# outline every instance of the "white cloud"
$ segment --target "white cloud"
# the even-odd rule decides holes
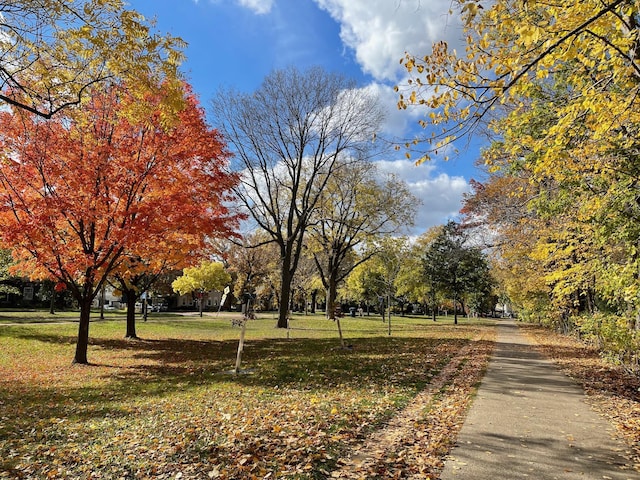
[[[394,84],[407,85],[407,72],[399,62],[406,52],[420,56],[430,53],[434,42],[446,40],[452,48],[461,46],[461,26],[458,15],[450,15],[451,0],[314,0],[318,6],[328,12],[340,26],[340,34],[343,44],[355,53],[355,57],[362,71],[371,75],[375,81],[368,88],[376,91],[380,103],[387,116],[381,134],[399,139],[411,139],[415,135],[423,136],[417,126],[419,118],[423,118],[428,112],[425,106],[411,107],[402,111],[398,110],[397,105],[399,95],[390,86]]]
[[[391,86],[380,83],[373,83],[364,88],[378,101],[378,103],[385,114],[385,118],[381,130],[383,135],[397,138],[401,138],[406,136],[409,130],[415,129],[418,119],[424,117],[426,108],[421,106],[417,108],[411,107],[405,110],[398,109],[397,105],[399,97],[397,92],[395,92]]]
[[[253,11],[257,14],[266,14],[270,12],[274,4],[274,0],[237,0],[238,4]]]
[[[460,25],[456,17],[449,15],[452,0],[315,0],[319,7],[325,10],[340,24],[342,42],[354,51],[358,62],[364,71],[370,74],[379,81],[396,81],[404,76],[404,70],[399,63],[405,52],[417,55],[430,54],[432,43],[443,39],[457,45],[460,40]]]
[[[438,173],[436,163],[426,163],[416,167],[412,160],[377,161],[377,168],[383,173],[394,173],[407,183],[409,190],[422,202],[415,220],[414,234],[419,234],[432,226],[445,223],[448,219],[456,216],[461,208],[463,194],[469,191],[469,184],[462,176],[451,176],[445,173]]]

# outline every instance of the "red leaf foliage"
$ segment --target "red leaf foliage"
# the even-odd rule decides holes
[[[161,97],[145,99],[145,103],[153,107],[144,123],[131,121],[125,114],[127,104],[135,101],[122,86],[114,86],[106,92],[94,94],[88,103],[75,110],[70,110],[51,121],[43,121],[22,111],[0,113],[0,147],[5,154],[0,169],[0,227],[4,245],[15,249],[20,262],[17,269],[36,277],[55,277],[70,286],[88,280],[94,285],[125,256],[182,264],[193,262],[193,256],[202,250],[206,237],[230,236],[237,225],[238,216],[229,210],[230,190],[238,178],[228,171],[227,151],[218,132],[208,127],[195,97],[190,94],[176,124],[166,125],[161,114]]]

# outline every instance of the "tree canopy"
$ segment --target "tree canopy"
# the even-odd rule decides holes
[[[638,63],[640,4],[637,0],[598,0],[545,2],[526,0],[499,0],[490,3],[473,0],[461,0],[454,3],[464,17],[467,35],[464,52],[456,52],[440,41],[429,55],[417,56],[409,54],[402,60],[413,77],[398,102],[402,108],[412,105],[426,109],[422,125],[430,131],[420,158],[425,160],[436,149],[474,132],[479,123],[487,121],[493,132],[493,144],[482,153],[481,161],[488,174],[486,180],[474,184],[474,192],[466,200],[467,221],[490,228],[498,273],[512,301],[520,307],[524,316],[543,312],[549,320],[565,329],[580,328],[602,345],[610,343],[618,358],[637,358],[640,311],[640,264],[637,252],[640,241],[638,190],[640,184],[639,143],[640,121],[638,103],[640,83],[640,67]]]
[[[428,284],[433,286],[434,292],[439,291],[452,299],[454,306],[454,324],[458,322],[457,311],[457,303],[464,305],[464,294],[481,296],[485,295],[490,291],[491,282],[488,263],[480,248],[468,245],[468,240],[467,236],[459,224],[449,221],[441,230],[424,252],[422,257],[423,267],[423,277]]]
[[[494,114],[496,108],[506,104],[512,111],[500,129],[506,134],[529,121],[535,122],[536,109],[531,108],[531,98],[550,90],[561,80],[570,90],[564,101],[553,103],[553,123],[538,137],[519,136],[520,143],[508,144],[512,154],[531,148],[540,152],[544,160],[540,166],[549,171],[560,161],[580,158],[569,153],[577,147],[595,157],[613,149],[636,148],[632,141],[638,121],[637,97],[640,75],[637,39],[639,6],[637,0],[588,0],[577,2],[562,0],[553,3],[527,0],[500,0],[490,3],[477,0],[455,0],[466,23],[465,52],[453,52],[445,42],[435,43],[432,53],[422,56],[407,54],[403,61],[406,68],[413,76],[410,84],[402,90],[399,104],[402,109],[413,103],[429,110],[421,125],[431,130],[431,135],[424,139],[428,145],[423,157],[473,130],[482,119]],[[608,112],[607,118],[602,118],[601,112]]]
[[[221,291],[231,283],[231,275],[226,271],[224,266],[221,262],[209,261],[203,261],[199,265],[185,268],[182,275],[172,282],[172,288],[181,295],[185,295],[191,293],[195,294],[199,300],[200,315],[202,316],[203,308],[203,298],[206,293],[216,290]]]
[[[165,84],[164,106],[175,112],[181,104],[182,91],[178,70],[184,42],[178,38],[156,34],[141,15],[132,10],[127,10],[122,0],[19,0],[0,2],[0,100],[48,119],[63,108],[77,104],[89,95],[90,87],[99,83],[126,81],[141,101],[146,90]]]
[[[381,112],[369,94],[344,77],[315,68],[304,71],[292,68],[277,70],[266,77],[258,89],[251,94],[220,90],[213,103],[214,113],[217,123],[234,152],[238,170],[243,172],[236,193],[257,226],[266,232],[279,249],[281,271],[278,326],[284,329],[287,325],[288,308],[291,292],[291,284],[301,256],[306,232],[316,208],[336,168],[352,161],[367,158],[372,147],[372,139],[381,121]]]
[[[145,264],[145,268],[165,263],[175,266],[192,264],[208,248],[207,237],[229,236],[237,226],[238,215],[229,209],[230,191],[238,178],[227,171],[227,154],[219,134],[208,127],[194,95],[189,97],[185,108],[179,113],[180,121],[167,129],[162,122],[162,97],[151,92],[144,102],[158,105],[143,123],[132,123],[127,111],[129,103],[138,101],[125,86],[114,86],[103,93],[94,92],[89,101],[80,107],[66,109],[50,121],[42,121],[34,114],[21,110],[0,112],[0,150],[2,154],[0,173],[0,221],[2,245],[13,249],[18,263],[14,268],[34,278],[54,278],[66,285],[81,306],[81,321],[75,362],[86,363],[90,304],[109,274],[120,268],[122,274],[133,273],[133,265]],[[131,262],[141,258],[145,262]]]
[[[385,176],[378,172],[375,164],[368,162],[350,162],[337,168],[328,183],[315,211],[309,230],[307,243],[312,254],[326,292],[328,318],[334,318],[338,284],[342,282],[357,265],[367,260],[377,252],[370,247],[365,254],[356,259],[356,247],[366,243],[371,244],[379,236],[406,233],[413,224],[419,200],[411,194],[405,182],[393,175]]]

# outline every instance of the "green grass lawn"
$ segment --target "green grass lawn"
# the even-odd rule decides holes
[[[327,478],[341,456],[405,405],[438,373],[458,350],[491,329],[493,321],[460,319],[460,325],[452,326],[452,317],[435,322],[423,317],[392,317],[392,336],[378,316],[342,319],[344,338],[352,348],[341,350],[335,323],[320,316],[293,315],[289,329],[276,329],[273,314],[262,314],[248,324],[243,359],[244,374],[228,374],[234,365],[240,328],[231,326],[232,314],[180,316],[162,313],[151,314],[148,321],[137,320],[138,341],[126,341],[124,316],[112,311],[104,321],[93,321],[90,331],[89,366],[72,365],[77,324],[71,318],[60,323],[28,323],[29,316],[12,312],[0,312],[3,321],[13,325],[0,326],[0,478]],[[35,321],[58,321],[63,315],[47,320],[48,313],[35,313]]]

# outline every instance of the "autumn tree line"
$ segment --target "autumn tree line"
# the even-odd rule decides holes
[[[409,52],[403,60],[412,82],[400,88],[399,108],[422,108],[428,112],[421,124],[430,133],[412,147],[410,154],[425,159],[463,137],[481,132],[493,139],[478,161],[486,173],[466,199],[464,209],[467,224],[475,226],[493,255],[494,271],[503,292],[524,316],[553,325],[564,331],[575,331],[604,348],[611,356],[637,369],[640,334],[640,229],[639,93],[640,89],[639,36],[640,4],[637,0],[599,0],[542,2],[527,0],[460,0],[453,2],[464,21],[465,49],[456,51],[444,42],[435,43],[432,52]]]
[[[210,120],[178,69],[184,45],[180,39],[156,35],[149,23],[118,0],[22,1],[0,4],[4,20],[0,54],[2,166],[0,170],[0,225],[2,245],[13,253],[12,272],[47,281],[72,294],[81,309],[75,363],[87,363],[90,304],[107,281],[116,281],[134,296],[163,271],[187,269],[215,257],[235,278],[235,295],[253,294],[268,284],[279,309],[277,327],[286,327],[292,298],[317,284],[326,297],[327,313],[334,315],[339,296],[369,298],[381,303],[417,301],[434,313],[436,305],[464,306],[465,312],[484,311],[498,299],[512,305],[520,316],[577,332],[599,344],[616,359],[637,367],[640,303],[638,171],[639,0],[560,0],[552,4],[528,0],[455,0],[452,8],[464,21],[464,51],[456,51],[444,42],[435,43],[432,52],[410,52],[401,60],[412,80],[398,88],[400,109],[423,109],[425,136],[406,142],[407,154],[420,162],[452,150],[459,140],[480,132],[492,140],[478,161],[485,173],[464,201],[463,221],[438,227],[411,241],[404,236],[419,204],[399,179],[378,174],[373,161],[389,144],[375,140],[383,116],[371,94],[343,77],[320,70],[283,69],[268,75],[254,93],[220,90],[210,105]]]
[[[398,255],[407,245],[389,246],[412,224],[418,202],[398,178],[378,172],[372,159],[382,151],[374,139],[383,117],[375,98],[346,78],[317,68],[302,72],[294,68],[275,71],[251,94],[222,89],[211,103],[212,128],[201,104],[179,71],[184,44],[180,39],[156,34],[150,24],[119,0],[75,0],[70,2],[22,0],[0,4],[3,19],[0,54],[1,99],[4,107],[0,112],[0,245],[12,258],[7,273],[46,282],[54,292],[67,292],[79,306],[80,314],[74,363],[86,364],[92,303],[108,283],[127,298],[127,337],[136,338],[134,303],[170,272],[184,273],[171,284],[177,292],[200,294],[233,286],[236,298],[254,297],[268,284],[279,311],[277,327],[287,327],[293,295],[317,286],[324,292],[329,318],[335,318],[338,289],[350,275],[374,258],[386,258],[380,266],[398,276],[397,263],[387,255]],[[395,292],[395,277],[381,273],[388,307]]]

